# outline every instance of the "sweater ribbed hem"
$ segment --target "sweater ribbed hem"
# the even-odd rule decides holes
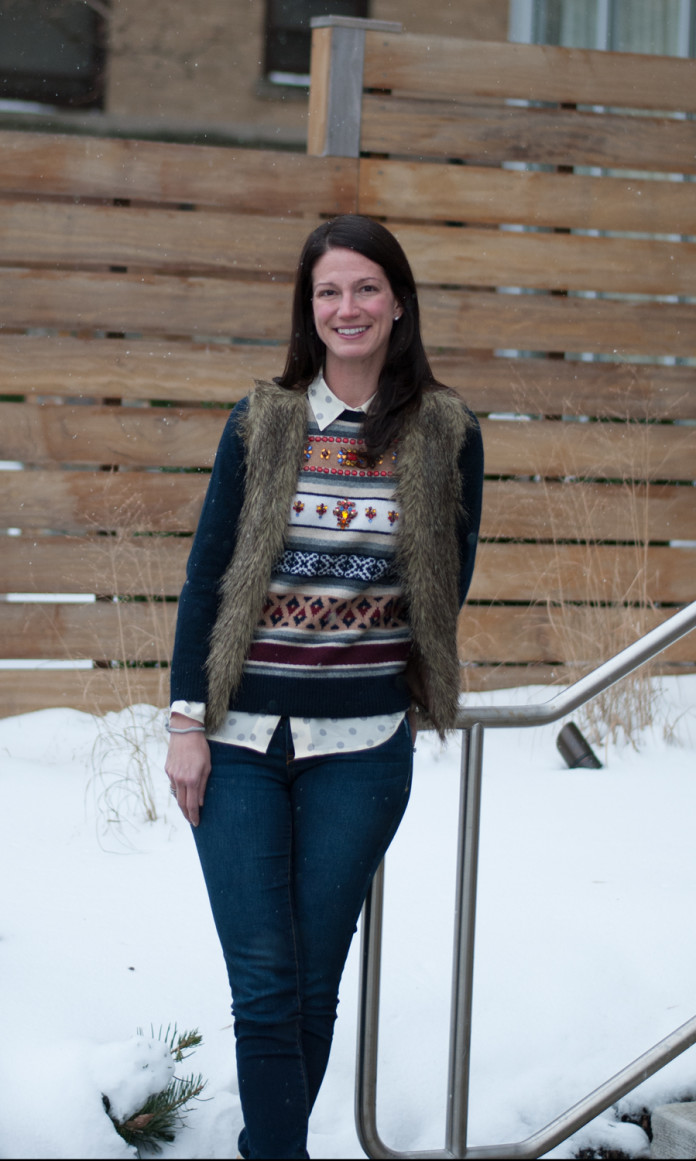
[[[400,674],[389,677],[352,679],[348,678],[329,678],[324,673],[310,679],[294,676],[289,680],[253,675],[246,673],[229,708],[245,712],[277,714],[284,716],[311,717],[357,717],[400,712],[408,709],[411,697],[404,675]]]

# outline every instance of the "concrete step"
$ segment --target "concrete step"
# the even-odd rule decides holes
[[[696,1156],[696,1101],[691,1102],[680,1102],[659,1106],[652,1111],[651,1122],[653,1137],[650,1152],[651,1159],[682,1159],[692,1161]]]

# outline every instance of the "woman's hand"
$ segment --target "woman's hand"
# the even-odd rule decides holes
[[[171,734],[165,768],[178,804],[185,818],[194,826],[198,826],[200,810],[203,805],[206,787],[211,768],[210,751],[208,743],[203,731],[184,734]],[[181,728],[201,724],[180,715],[172,715],[172,725]]]

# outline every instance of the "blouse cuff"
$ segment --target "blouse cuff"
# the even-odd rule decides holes
[[[205,719],[206,705],[202,702],[198,702],[182,700],[176,700],[171,703],[170,710],[170,715],[174,713],[178,713],[195,720],[204,723]]]

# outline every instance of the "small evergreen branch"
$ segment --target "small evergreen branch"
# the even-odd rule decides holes
[[[104,1106],[118,1134],[131,1146],[146,1145],[156,1152],[161,1152],[161,1141],[170,1142],[174,1140],[177,1130],[185,1121],[183,1110],[185,1105],[199,1096],[205,1087],[201,1074],[184,1078],[173,1078],[165,1090],[150,1097],[137,1112],[124,1121],[119,1121],[111,1115],[109,1097],[103,1096]]]
[[[151,1027],[151,1038],[163,1041],[167,1044],[174,1060],[179,1062],[191,1055],[191,1051],[187,1051],[187,1049],[193,1050],[202,1043],[202,1037],[196,1028],[179,1034],[176,1024],[169,1024],[165,1031],[161,1025],[156,1035],[152,1024]],[[137,1028],[138,1035],[143,1035],[142,1029]]]
[[[202,1042],[202,1037],[196,1028],[190,1032],[182,1033],[178,1038],[175,1046],[171,1048],[171,1052],[175,1061],[179,1062],[191,1055],[191,1051],[185,1051],[188,1049],[192,1050]]]
[[[165,1089],[149,1097],[139,1109],[125,1120],[120,1121],[112,1114],[110,1101],[107,1095],[101,1094],[104,1107],[118,1134],[131,1146],[146,1146],[157,1153],[162,1152],[161,1141],[170,1142],[174,1140],[177,1131],[185,1122],[184,1108],[189,1102],[199,1097],[207,1084],[200,1073],[182,1078],[173,1077]],[[187,1058],[195,1047],[201,1044],[202,1038],[197,1029],[179,1033],[176,1024],[170,1025],[164,1031],[161,1025],[157,1036],[151,1025],[151,1038],[166,1042],[173,1060],[179,1062]],[[142,1029],[137,1029],[138,1035],[143,1036]]]

